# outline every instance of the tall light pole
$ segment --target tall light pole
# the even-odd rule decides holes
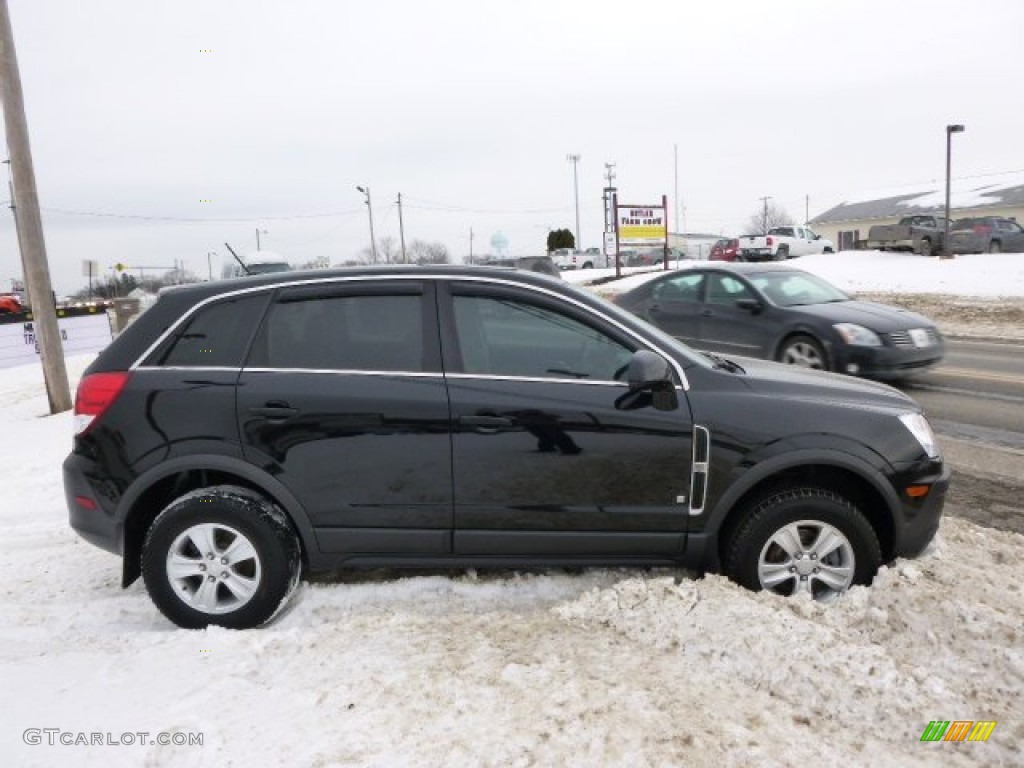
[[[951,185],[951,139],[953,133],[959,133],[965,130],[964,125],[960,124],[946,125],[946,177],[945,200],[944,237],[941,258],[952,258],[949,242],[949,228]]]
[[[580,154],[567,154],[567,160],[573,164],[574,187],[575,209],[575,244],[577,250],[582,250],[582,244],[580,238],[580,225],[578,187],[578,176],[577,169],[580,158]]]
[[[257,247],[256,250],[259,251],[261,250],[260,235],[263,234],[268,234],[267,230],[262,230],[258,227],[256,227],[256,243]]]
[[[369,187],[356,186],[356,189],[365,195],[366,200],[365,201],[368,208],[370,234],[371,240],[371,249],[373,261],[375,264],[377,261],[377,250],[375,240],[373,224],[372,207],[370,191]]]

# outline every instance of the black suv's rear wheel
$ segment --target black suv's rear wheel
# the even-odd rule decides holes
[[[251,490],[233,486],[218,486],[190,493],[174,501],[157,516],[146,537],[142,553],[143,577],[152,600],[165,616],[180,627],[200,629],[211,624],[237,629],[258,626],[271,618],[282,606],[298,581],[301,564],[299,544],[283,512],[273,503]]]
[[[864,514],[842,496],[825,489],[804,487],[783,490],[763,498],[753,505],[733,535],[726,553],[726,570],[731,579],[754,591],[766,589],[782,595],[793,595],[807,591],[817,600],[829,601],[852,586],[870,584],[881,563],[881,553],[877,535]]]

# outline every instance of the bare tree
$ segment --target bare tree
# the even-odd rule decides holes
[[[447,248],[444,244],[437,242],[428,242],[420,240],[413,240],[409,245],[407,249],[408,256],[410,261],[422,264],[439,264],[450,263],[450,255]]]
[[[394,237],[390,236],[385,236],[377,239],[377,251],[379,261],[386,263],[395,263],[400,261],[400,251]]]
[[[780,226],[792,226],[795,222],[785,209],[768,200],[767,207],[762,207],[750,216],[746,224],[745,234],[757,233],[764,234],[769,229]]]

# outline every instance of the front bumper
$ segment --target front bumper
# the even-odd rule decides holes
[[[938,529],[951,476],[951,469],[947,464],[939,474],[920,479],[907,485],[929,485],[930,489],[927,495],[918,499],[911,498],[905,493],[901,493],[901,519],[897,521],[894,533],[894,557],[912,557],[917,555],[930,543]]]
[[[897,380],[928,371],[941,363],[945,353],[945,345],[941,343],[923,348],[899,348],[890,346],[866,347],[841,344],[834,344],[830,351],[833,363],[833,370],[842,373],[880,380]]]

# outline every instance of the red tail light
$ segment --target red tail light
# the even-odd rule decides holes
[[[985,225],[975,225],[972,229],[974,234],[979,234],[986,235],[990,233],[992,227]]]
[[[130,377],[129,372],[94,373],[82,379],[77,390],[74,411],[75,435],[83,434],[93,422],[112,405],[119,395]]]
[[[766,239],[767,246],[772,246],[774,242],[772,237],[768,236]]]

